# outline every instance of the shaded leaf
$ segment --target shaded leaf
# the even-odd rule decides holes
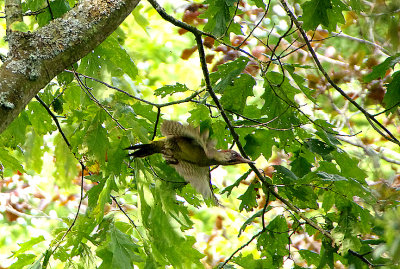
[[[227,193],[228,198],[230,196],[233,189],[234,188],[239,186],[241,182],[247,178],[250,174],[252,171],[250,168],[248,171],[238,178],[235,182],[229,186],[228,186],[221,191],[221,194]]]
[[[209,5],[208,10],[207,8],[206,12],[201,16],[208,19],[208,21],[204,28],[204,31],[209,32],[219,37],[223,35],[226,31],[228,24],[231,20],[231,15],[233,15],[233,9],[231,13],[231,10],[237,1],[235,0],[223,0],[225,1],[217,0],[207,0],[205,3]],[[236,22],[232,22],[228,31],[227,34],[228,37],[229,35],[230,30],[236,34],[241,34],[240,30],[240,26]]]
[[[322,25],[330,31],[335,31],[337,23],[345,23],[344,15],[341,13],[349,8],[339,0],[311,0],[302,4],[303,14],[302,19],[304,23],[302,27],[306,30],[312,30],[316,29],[318,25]]]
[[[300,156],[294,159],[291,163],[292,170],[298,177],[302,177],[310,172],[313,165],[308,162],[304,157]]]
[[[271,157],[272,153],[272,148],[275,143],[274,139],[270,132],[266,130],[256,130],[256,131],[252,133],[245,136],[245,139],[246,143],[244,147],[246,153],[250,156],[252,160],[256,160],[261,154],[265,157],[264,158],[268,160]]]
[[[246,105],[246,101],[248,96],[253,96],[253,88],[255,84],[254,78],[247,74],[242,74],[237,78],[236,78],[233,86],[228,86],[224,89],[223,94],[220,100],[221,103],[225,109],[240,113],[242,113]]]
[[[103,261],[99,268],[115,268],[128,269],[132,268],[135,262],[142,262],[143,258],[138,255],[138,245],[135,244],[130,236],[122,232],[113,225],[111,227],[107,232],[107,241],[98,248],[96,252],[97,254]]]
[[[392,81],[388,84],[387,89],[387,91],[383,99],[383,103],[384,103],[386,109],[388,109],[389,110],[385,113],[387,114],[391,113],[394,114],[397,110],[400,105],[400,71],[396,71],[392,76]],[[400,61],[400,56],[399,59]]]
[[[247,64],[249,60],[247,57],[240,57],[235,60],[218,66],[218,71],[214,72],[210,74],[210,78],[212,83],[217,83],[215,87],[214,86],[214,91],[219,93],[224,91],[224,90],[227,86],[234,85],[235,81],[241,72],[243,71]]]
[[[239,209],[241,212],[244,208],[247,212],[254,210],[252,209],[257,206],[257,201],[256,199],[258,194],[258,190],[260,187],[260,183],[258,182],[252,182],[247,189],[245,193],[238,197],[239,200],[241,200],[240,207],[239,205]]]
[[[364,79],[365,82],[369,82],[375,79],[382,78],[386,75],[387,70],[394,67],[396,64],[400,62],[400,53],[397,54],[389,57],[385,59],[385,61],[378,65],[374,66],[372,72],[365,76]]]
[[[265,211],[262,209],[257,212],[247,219],[243,224],[239,230],[238,238],[239,236],[240,238],[241,233],[244,231],[247,226],[252,224],[254,220],[260,217],[267,212],[273,208],[270,206],[268,206]]]

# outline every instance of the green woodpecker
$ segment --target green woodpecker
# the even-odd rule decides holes
[[[157,153],[161,153],[168,164],[170,165],[206,199],[210,199],[217,205],[218,201],[213,193],[211,184],[210,169],[210,165],[232,165],[242,163],[253,163],[249,160],[244,158],[234,150],[218,150],[215,148],[216,142],[210,139],[208,130],[201,133],[199,127],[195,128],[189,125],[183,125],[178,122],[165,120],[161,126],[161,133],[165,138],[155,141],[153,141],[149,144],[139,144],[126,148],[129,150],[136,150],[128,155],[135,157],[145,157]]]

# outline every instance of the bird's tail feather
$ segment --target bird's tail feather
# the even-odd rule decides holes
[[[129,154],[128,155],[128,156],[132,156],[135,158],[141,158],[149,156],[153,154],[160,153],[161,153],[161,150],[158,144],[156,143],[151,143],[149,144],[136,144],[125,149],[128,150],[135,150],[135,151]]]

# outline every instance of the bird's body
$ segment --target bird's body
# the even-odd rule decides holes
[[[232,150],[217,150],[215,147],[216,142],[210,139],[208,131],[201,133],[199,127],[195,128],[189,125],[183,125],[178,122],[165,120],[161,126],[161,133],[166,138],[154,141],[149,144],[141,144],[132,146],[126,149],[137,150],[128,155],[135,157],[145,157],[157,153],[162,153],[164,158],[168,164],[175,168],[177,172],[199,192],[207,199],[212,199],[215,203],[219,203],[212,191],[211,184],[210,171],[209,167],[212,165],[230,165],[240,163],[250,163],[251,161],[242,157],[240,154]]]

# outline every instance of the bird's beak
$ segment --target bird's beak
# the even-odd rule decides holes
[[[241,156],[236,160],[238,164],[239,163],[245,163],[254,164],[254,162]]]

